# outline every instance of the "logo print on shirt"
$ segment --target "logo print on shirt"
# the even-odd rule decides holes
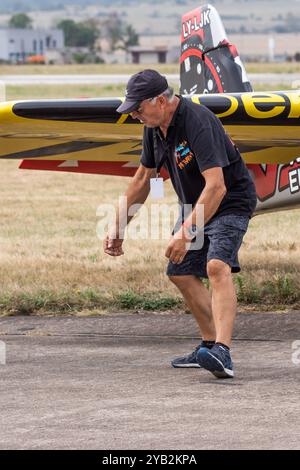
[[[187,143],[188,142],[184,140],[183,142],[179,144],[179,146],[175,148],[175,157],[177,165],[181,170],[187,165],[188,165],[193,158],[194,156]]]

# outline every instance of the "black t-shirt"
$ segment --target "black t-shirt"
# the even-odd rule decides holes
[[[163,167],[167,169],[173,185],[181,203],[194,206],[203,191],[205,184],[205,180],[201,173],[209,168],[222,167],[227,192],[214,216],[229,214],[244,215],[251,216],[256,206],[256,193],[254,184],[245,164],[239,152],[225,131],[219,119],[208,109],[204,106],[196,104],[187,99],[180,97],[180,102],[169,125],[166,140],[163,136],[159,128],[144,128],[143,147],[141,162],[146,168],[156,168],[166,153]]]

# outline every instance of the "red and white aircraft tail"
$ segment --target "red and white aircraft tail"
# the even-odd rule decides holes
[[[235,46],[230,43],[228,39],[220,17],[217,11],[212,5],[206,4],[187,13],[182,17],[181,46],[180,73],[180,93],[185,95],[248,92],[253,91],[247,76],[246,71]],[[257,213],[278,210],[300,207],[300,158],[289,164],[248,164],[248,168],[252,175],[255,182],[258,199]]]

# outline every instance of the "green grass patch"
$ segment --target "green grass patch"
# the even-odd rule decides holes
[[[138,294],[131,290],[121,293],[115,295],[115,299],[116,307],[123,309],[128,309],[135,310],[133,309],[152,310],[166,310],[183,305],[183,300],[180,298],[168,296],[160,296],[156,293],[144,294]]]
[[[235,276],[235,282],[238,301],[244,303],[248,304],[259,303],[262,299],[262,293],[261,291],[253,279],[246,280],[243,276],[239,274]]]
[[[82,290],[57,292],[45,291],[34,293],[25,292],[14,294],[3,294],[0,297],[0,314],[4,316],[7,315],[22,315],[27,316],[37,314],[74,314],[89,310],[91,312],[107,310],[135,310],[162,311],[171,309],[183,305],[182,299],[176,297],[166,296],[161,296],[156,293],[150,293],[138,294],[131,290],[115,294],[103,293],[91,288],[87,288]]]
[[[78,314],[82,312],[93,314],[100,314],[104,311],[134,311],[138,310],[151,311],[184,310],[186,307],[182,297],[173,295],[163,295],[158,292],[139,293],[133,290],[121,291],[116,293],[102,292],[92,288],[69,291],[57,291],[23,292],[12,294],[0,294],[0,316],[24,315],[22,316],[50,314]],[[287,275],[275,274],[272,279],[265,281],[259,285],[255,282],[253,278],[240,275],[234,277],[239,302],[245,306],[256,306],[259,310],[261,305],[265,310],[292,308],[300,308],[300,291],[294,280]]]
[[[271,308],[279,305],[283,306],[292,305],[297,305],[300,301],[300,291],[299,286],[293,278],[287,274],[278,273],[274,274],[268,279],[258,284],[255,280],[253,276],[249,276],[235,275],[235,282],[237,293],[238,301],[244,304],[250,304],[267,305]]]
[[[76,292],[68,292],[64,291],[60,292],[44,291],[33,293],[26,292],[15,294],[8,294],[0,296],[0,313],[3,315],[27,315],[48,313],[53,314],[70,314],[79,312],[83,310],[87,310],[104,309],[108,308],[110,302],[107,297],[102,294],[91,289],[84,289]]]

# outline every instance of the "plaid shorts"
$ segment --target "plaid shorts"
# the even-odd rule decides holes
[[[181,264],[176,264],[169,262],[166,273],[168,276],[185,275],[194,275],[198,277],[208,278],[207,271],[207,262],[213,259],[218,259],[224,262],[230,266],[232,273],[236,273],[240,271],[240,267],[238,259],[238,252],[245,234],[247,230],[249,222],[249,217],[245,216],[229,214],[217,217],[207,224],[204,228],[203,246],[198,249],[190,249],[187,253]],[[176,224],[173,233],[177,231],[179,227],[177,222]]]

